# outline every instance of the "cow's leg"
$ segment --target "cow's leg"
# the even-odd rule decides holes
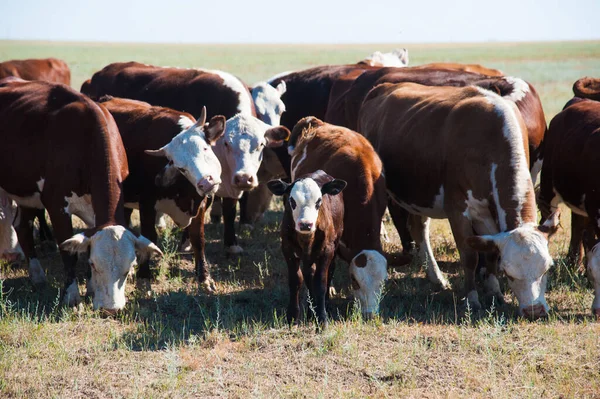
[[[252,224],[252,220],[251,222],[249,213],[248,209],[249,197],[249,192],[244,192],[242,196],[239,200],[240,216],[240,225],[247,225],[251,226]]]
[[[221,197],[219,197],[215,196],[213,200],[213,201],[210,212],[211,223],[216,224],[220,223],[221,222],[221,218],[223,214],[222,204],[222,200]]]
[[[82,302],[76,277],[76,271],[77,255],[73,255],[66,251],[60,250],[61,257],[63,261],[66,276],[63,297],[63,303],[68,306],[75,306]],[[50,219],[54,229],[55,238],[58,245],[73,236],[73,229],[71,220],[71,216],[65,213],[63,207],[50,207],[47,208]],[[61,204],[64,202],[59,200],[54,202]]]
[[[336,264],[335,261],[335,253],[329,265],[327,276],[327,299],[329,299],[334,296],[337,294],[335,287],[333,285],[333,280],[335,269]]]
[[[327,295],[328,279],[328,272],[329,266],[333,261],[335,254],[333,251],[322,253],[317,261],[315,273],[312,279],[310,289],[310,293],[313,300],[313,305],[314,305],[319,327],[323,328],[327,327],[326,299]]]
[[[140,223],[140,234],[156,244],[158,238],[155,226],[156,214],[155,203],[157,202],[152,198],[147,198],[147,200],[140,201],[139,205]],[[143,278],[152,278],[152,273],[150,267],[150,260],[148,259],[139,265],[136,273],[136,277]]]
[[[190,241],[194,254],[194,258],[196,269],[196,273],[200,288],[208,292],[212,292],[216,290],[216,285],[210,274],[209,266],[205,256],[205,242],[204,221],[207,205],[206,199],[199,205],[198,213],[192,220],[188,229],[189,233]]]
[[[460,213],[449,214],[449,220],[454,238],[460,255],[461,263],[464,269],[465,289],[465,294],[468,305],[471,309],[476,310],[482,309],[476,287],[476,273],[478,258],[478,253],[469,246],[466,241],[468,237],[473,235],[473,228],[470,220]]]
[[[583,232],[585,228],[589,222],[589,218],[575,213],[571,211],[571,236],[567,258],[575,267],[579,267],[583,261],[583,243],[582,245]]]
[[[288,281],[290,298],[287,313],[287,320],[290,325],[294,323],[299,324],[300,304],[300,290],[302,286],[304,278],[303,279],[303,274],[300,268],[300,259],[296,257],[292,248],[284,242],[282,244],[282,251],[288,267]]]
[[[46,221],[45,214],[45,209],[37,209],[36,212],[36,217],[38,218],[39,228],[39,234],[40,242],[52,241],[54,238],[50,229]]]
[[[44,286],[47,280],[46,275],[40,263],[35,249],[33,233],[33,222],[38,212],[38,209],[21,207],[19,209],[20,214],[19,223],[15,228],[20,245],[23,252],[28,261],[29,277],[34,286],[39,287]]]
[[[484,276],[484,286],[487,294],[492,295],[495,299],[497,305],[503,305],[505,302],[503,294],[497,277],[498,273],[497,272],[499,259],[499,255],[496,253],[491,253],[481,254],[480,252],[479,257],[485,257],[486,266]]]
[[[393,223],[397,230],[400,237],[403,249],[403,254],[409,254],[414,253],[415,249],[415,241],[413,241],[414,236],[411,236],[411,230],[409,230],[409,214],[406,210],[392,200],[390,198],[388,201],[388,209],[390,213]]]
[[[238,200],[233,198],[222,198],[222,204],[224,227],[224,243],[226,250],[229,254],[238,254],[244,251],[238,244],[235,232],[235,223],[236,209]]]
[[[133,210],[134,209],[125,207],[124,210],[125,223],[128,228],[130,229],[133,227],[132,224],[131,219],[133,211]]]
[[[431,282],[438,285],[443,289],[449,289],[450,285],[440,270],[438,265],[434,257],[429,238],[429,229],[430,219],[419,215],[410,215],[410,219],[409,223],[411,236],[415,239],[419,246],[418,255],[419,261],[425,264],[427,275]]]

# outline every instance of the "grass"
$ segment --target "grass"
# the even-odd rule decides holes
[[[76,310],[60,307],[58,290],[64,276],[58,253],[39,247],[41,261],[50,277],[49,287],[38,293],[28,284],[26,268],[0,265],[0,397],[128,398],[203,397],[597,397],[600,390],[600,327],[590,313],[592,293],[588,279],[564,260],[569,240],[569,215],[563,208],[562,228],[550,244],[557,266],[551,271],[547,300],[553,310],[547,320],[531,322],[516,318],[513,295],[507,292],[507,304],[499,308],[488,300],[484,311],[476,314],[463,307],[459,293],[463,283],[456,250],[447,222],[433,221],[431,234],[436,256],[455,290],[435,293],[417,264],[391,268],[382,303],[381,317],[363,322],[349,294],[347,266],[339,262],[334,283],[339,293],[329,303],[330,328],[319,335],[310,319],[298,327],[289,328],[284,320],[287,303],[287,272],[279,246],[280,203],[276,201],[254,230],[238,232],[246,254],[241,258],[225,256],[221,246],[222,225],[207,224],[207,253],[218,288],[215,296],[198,293],[191,255],[175,251],[180,231],[167,229],[160,237],[166,256],[154,265],[160,272],[155,282],[137,280],[128,282],[128,308],[115,318],[105,318],[92,310],[88,302]],[[51,56],[67,59],[72,68],[75,87],[99,68],[112,61],[133,59],[163,65],[202,66],[229,70],[251,83],[278,72],[317,64],[351,62],[377,49],[388,49],[394,46],[244,46],[130,45],[0,42],[0,59]],[[411,62],[450,61],[478,62],[530,80],[540,92],[548,120],[567,102],[574,79],[600,70],[600,42],[410,46]],[[388,253],[400,250],[398,235],[388,223],[391,242],[385,245]],[[80,283],[83,292],[86,273],[81,260]]]

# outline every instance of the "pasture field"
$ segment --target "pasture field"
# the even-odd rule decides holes
[[[260,397],[494,397],[504,398],[573,397],[600,397],[600,325],[591,315],[592,289],[582,270],[564,261],[569,239],[570,213],[563,207],[562,226],[549,245],[556,264],[550,273],[547,300],[552,310],[548,319],[532,322],[517,318],[512,293],[506,292],[507,305],[499,307],[488,300],[484,310],[475,314],[461,304],[462,273],[452,236],[446,221],[434,221],[431,234],[435,254],[452,285],[453,291],[434,292],[419,264],[391,265],[382,301],[380,317],[364,322],[350,297],[348,267],[339,261],[334,284],[338,292],[329,303],[330,327],[319,334],[310,318],[298,327],[289,328],[284,320],[288,297],[286,266],[280,251],[279,228],[282,206],[277,200],[254,230],[238,231],[245,254],[241,258],[225,256],[221,246],[222,225],[207,224],[207,254],[217,286],[217,293],[209,296],[197,290],[191,254],[176,252],[180,230],[167,230],[160,235],[165,257],[154,265],[159,270],[156,281],[129,280],[127,308],[117,316],[108,319],[93,311],[89,301],[75,310],[59,306],[59,289],[64,277],[59,255],[46,245],[39,246],[41,264],[46,268],[50,283],[46,290],[35,292],[28,282],[26,267],[0,266],[0,398],[59,398]],[[355,62],[376,50],[391,50],[394,45],[172,45],[26,42],[0,41],[0,60],[52,56],[66,60],[72,70],[75,88],[108,62],[133,60],[160,65],[217,68],[232,72],[251,84],[279,72],[321,64]],[[528,80],[538,90],[549,122],[570,97],[572,83],[579,77],[600,75],[600,42],[563,42],[559,43],[408,45],[411,65],[437,61],[480,63]],[[398,237],[390,222],[386,223],[392,240],[384,246],[389,253],[401,251]],[[85,290],[85,262],[80,260],[80,289]]]

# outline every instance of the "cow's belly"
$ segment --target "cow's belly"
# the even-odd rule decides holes
[[[444,208],[444,188],[441,186],[437,195],[428,201],[426,200],[413,202],[404,200],[403,198],[394,194],[388,190],[388,194],[392,199],[392,200],[412,214],[414,214],[436,219],[443,219],[448,218]]]
[[[188,227],[191,223],[192,217],[187,213],[181,210],[177,205],[174,200],[170,199],[161,199],[156,201],[155,206],[155,210],[159,213],[163,213],[169,216],[175,223],[179,228],[184,228]],[[124,205],[126,208],[139,210],[139,202],[126,202]]]
[[[586,195],[582,194],[580,199],[577,199],[574,195],[564,196],[555,188],[553,190],[555,194],[551,202],[551,206],[554,210],[562,202],[574,213],[581,216],[588,217],[587,211],[585,209],[585,199]]]

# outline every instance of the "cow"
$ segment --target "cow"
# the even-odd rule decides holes
[[[14,263],[19,261],[23,257],[23,253],[18,241],[18,238],[15,230],[13,224],[18,215],[17,207],[16,203],[12,200],[4,190],[0,189],[0,259],[9,263]]]
[[[361,135],[348,129],[328,124],[314,117],[306,117],[299,121],[294,128],[288,143],[288,150],[292,157],[291,168],[291,180],[296,180],[299,176],[314,172],[320,169],[326,173],[346,181],[347,185],[343,199],[345,212],[344,227],[339,250],[340,257],[349,264],[356,298],[360,298],[361,310],[367,318],[378,312],[378,298],[383,280],[374,277],[387,276],[387,262],[383,254],[380,238],[381,221],[387,205],[386,185],[381,161],[370,143]],[[358,256],[362,262],[355,262]]]
[[[468,72],[475,73],[488,76],[504,76],[504,73],[498,69],[488,68],[478,64],[463,64],[459,63],[439,62],[434,63],[424,64],[415,66],[415,68],[432,69],[447,69]]]
[[[268,188],[277,196],[284,196],[285,207],[281,227],[281,248],[288,267],[288,280],[290,295],[287,317],[289,324],[299,321],[299,293],[304,280],[314,305],[319,324],[324,328],[327,324],[327,317],[325,303],[331,278],[330,268],[334,261],[343,230],[344,204],[341,194],[347,183],[343,180],[335,179],[321,170],[301,176],[290,184],[280,179],[268,181]]]
[[[197,276],[201,287],[208,291],[214,290],[214,282],[211,278],[204,252],[204,217],[207,201],[205,197],[216,193],[221,182],[221,166],[212,148],[225,132],[225,116],[213,116],[207,124],[205,108],[197,121],[189,114],[135,100],[116,98],[105,96],[98,100],[112,115],[118,127],[126,151],[130,172],[123,185],[125,207],[139,209],[141,234],[157,244],[157,235],[155,223],[158,212],[166,214],[181,228],[190,227],[190,243],[194,253]],[[137,277],[151,277],[148,261],[138,266]]]
[[[449,219],[465,274],[465,292],[468,305],[475,310],[481,308],[475,282],[478,252],[486,252],[488,262],[484,285],[500,304],[505,301],[496,276],[499,256],[499,269],[507,275],[510,287],[517,297],[520,315],[533,318],[546,315],[549,309],[545,299],[547,273],[553,264],[548,248],[548,238],[558,227],[558,213],[552,214],[544,224],[537,226],[534,188],[528,166],[528,147],[525,123],[513,102],[507,101],[496,93],[474,86],[461,87],[430,87],[412,83],[385,83],[372,88],[359,111],[359,130],[373,145],[383,162],[388,192],[393,201],[411,213],[411,233],[420,245],[418,257],[427,264],[427,274],[431,281],[445,288],[449,287],[434,258],[428,236],[430,218]]]
[[[556,209],[559,203],[564,202],[571,210],[572,224],[568,258],[578,264],[582,261],[582,240],[587,254],[587,269],[588,275],[594,286],[595,296],[592,307],[593,313],[600,318],[600,250],[598,245],[600,234],[600,187],[594,173],[600,169],[598,154],[600,150],[600,102],[588,98],[600,98],[600,80],[596,81],[597,85],[595,91],[589,78],[575,82],[574,91],[577,96],[582,94],[581,87],[585,85],[587,98],[576,97],[568,102],[564,109],[551,120],[545,144],[538,203],[544,221]]]
[[[256,118],[255,108],[248,87],[240,80],[226,72],[211,70],[157,67],[134,62],[110,64],[93,75],[89,83],[85,83],[82,91],[91,96],[109,95],[145,101],[153,105],[163,106],[194,115],[199,115],[204,105],[208,109],[208,117],[223,115],[227,118],[224,135],[219,139],[214,147],[214,151],[222,166],[221,183],[216,195],[223,198],[224,240],[226,251],[234,255],[243,252],[236,239],[234,224],[237,202],[244,192],[258,187],[257,173],[260,166],[265,148],[281,146],[286,137],[280,136],[283,131],[275,129]]]
[[[61,83],[68,86],[71,82],[71,73],[69,67],[64,61],[54,58],[49,58],[45,59],[35,59],[15,60],[5,61],[0,63],[0,79],[12,76],[20,78],[24,80],[40,80],[55,83]]]
[[[389,67],[406,67],[409,63],[409,59],[408,50],[404,48],[400,48],[387,53],[383,53],[379,51],[376,51],[369,56],[362,60],[356,64],[362,64],[370,66]]]
[[[125,288],[127,277],[138,261],[142,261],[153,253],[160,255],[160,250],[144,236],[137,237],[123,226],[124,222],[122,185],[129,172],[124,147],[114,120],[108,111],[85,96],[63,85],[37,81],[26,81],[12,78],[0,81],[0,135],[3,144],[0,149],[0,166],[4,172],[0,174],[0,185],[19,206],[21,215],[17,231],[20,244],[29,263],[30,280],[36,285],[45,284],[46,277],[35,251],[31,224],[36,210],[46,208],[50,217],[66,271],[63,302],[71,307],[81,302],[76,276],[76,253],[88,253],[91,270],[91,283],[94,292],[93,307],[111,312],[122,309],[126,303]],[[74,235],[70,217],[72,213],[93,224],[95,228]]]

